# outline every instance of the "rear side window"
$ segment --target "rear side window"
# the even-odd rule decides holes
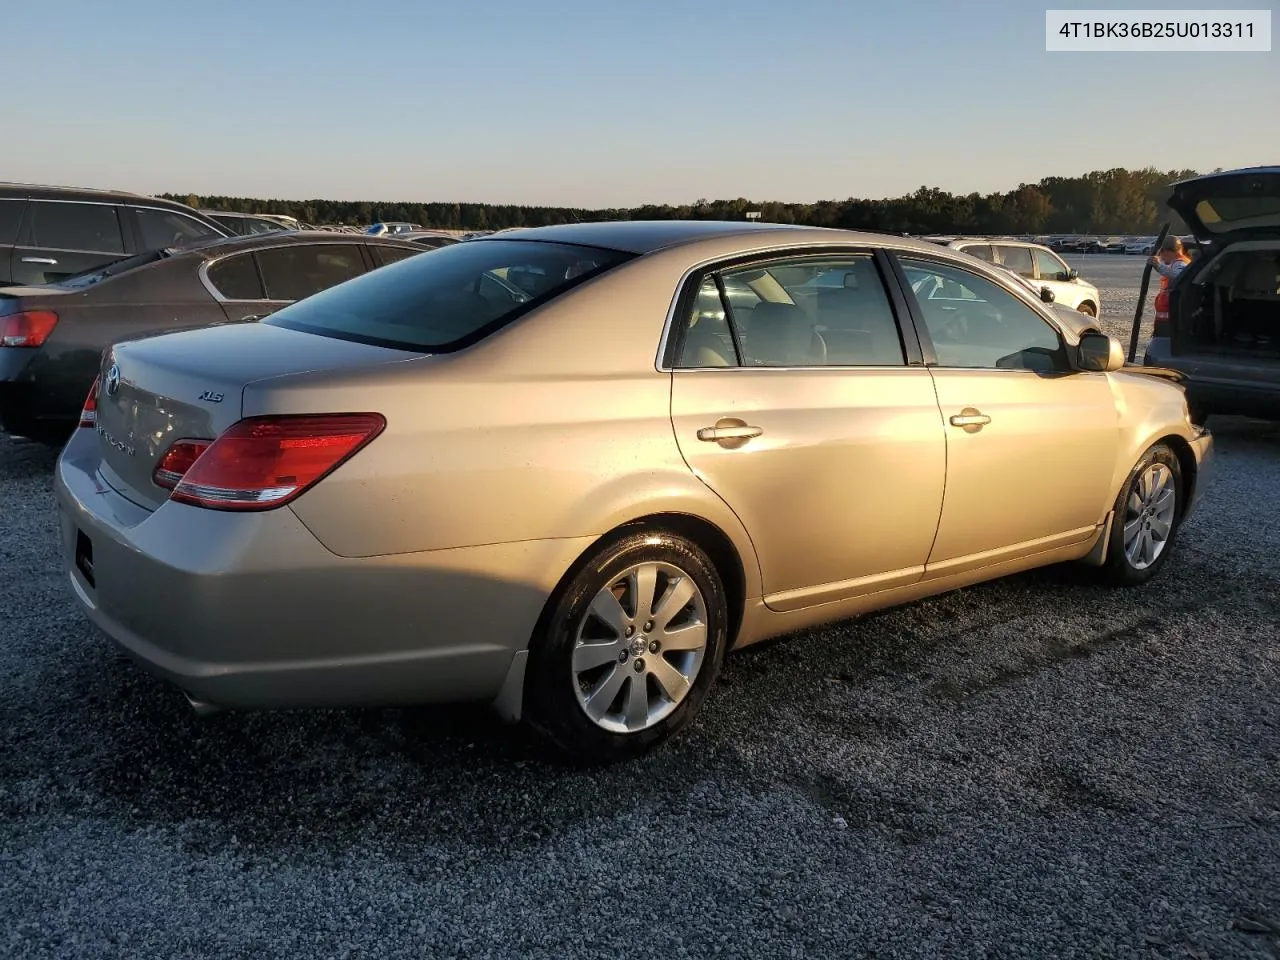
[[[180,248],[196,242],[215,238],[220,235],[209,227],[183,214],[173,211],[143,208],[135,208],[143,249]]]
[[[994,262],[992,247],[988,244],[974,244],[963,246],[962,252],[969,255],[988,262]]]
[[[578,284],[631,258],[629,254],[568,244],[534,241],[487,240],[456,244],[388,266],[272,315],[265,323],[297,330],[405,350],[445,352],[471,344],[531,309],[558,296]]]
[[[340,244],[318,244],[314,245],[290,245],[262,251],[257,255],[267,299],[289,301],[301,300],[360,275],[366,270],[359,246]]]
[[[12,244],[16,243],[26,201],[15,199],[0,199],[0,244]]]
[[[1035,277],[1032,261],[1031,250],[1023,247],[1005,246],[1000,246],[996,248],[999,254],[999,263],[1023,277],[1031,278]]]
[[[373,245],[369,248],[375,253],[375,260],[381,265],[388,265],[408,258],[423,251],[380,245]]]
[[[251,252],[222,259],[208,268],[207,275],[209,281],[225,300],[264,300],[263,288]]]
[[[112,205],[32,201],[32,238],[34,246],[42,248],[111,253],[124,253],[124,248],[117,210]]]
[[[678,366],[687,367],[736,365],[739,351],[741,365],[775,367],[846,366],[902,366],[905,361],[896,319],[880,274],[870,253],[783,261],[734,269],[721,274],[725,297],[704,281],[695,300]],[[737,339],[727,338],[726,314]]]

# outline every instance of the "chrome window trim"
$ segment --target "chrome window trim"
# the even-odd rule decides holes
[[[794,371],[829,370],[855,371],[877,369],[911,369],[913,365],[905,362],[902,367],[826,366],[780,367],[735,365],[727,367],[686,368],[665,366],[663,361],[676,320],[676,312],[683,293],[695,274],[714,268],[715,264],[723,263],[758,254],[762,259],[778,255],[782,256],[809,251],[828,251],[843,244],[848,246],[850,254],[872,252],[881,249],[899,256],[915,256],[926,259],[931,257],[971,273],[976,272],[965,262],[944,252],[963,253],[955,248],[941,245],[925,250],[890,242],[834,241],[806,241],[806,242],[762,249],[741,251],[704,258],[686,269],[679,279],[667,312],[654,363],[657,372],[667,374],[678,372],[764,370]],[[1066,348],[1068,344],[1066,334],[1055,318],[1048,314],[1041,303],[1027,291],[1020,290],[1000,276],[995,266],[977,259],[984,272],[976,274],[1018,297],[1056,332]],[[926,363],[919,366],[929,369],[940,365]],[[988,369],[947,367],[941,369]],[[1014,370],[1009,372],[1035,372]]]
[[[208,272],[211,267],[222,261],[235,256],[246,255],[251,256],[257,253],[286,247],[293,248],[316,246],[331,246],[346,245],[365,247],[370,245],[351,238],[358,235],[335,234],[335,240],[317,239],[303,242],[291,241],[277,242],[248,250],[225,253],[205,260],[198,269],[197,274],[202,284],[217,303],[292,303],[297,301],[265,298],[261,299],[229,299],[220,294],[208,277]],[[286,237],[292,237],[297,231],[280,231]],[[365,269],[358,277],[373,271]],[[363,266],[364,261],[362,256],[361,261]],[[263,283],[265,293],[265,279]]]

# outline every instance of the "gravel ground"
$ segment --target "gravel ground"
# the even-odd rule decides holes
[[[1153,957],[1272,958],[1280,956],[1280,428],[1248,421],[1220,422],[1218,474],[1161,579],[1140,591],[1106,591],[1071,569],[1035,572],[735,654],[697,724],[679,740],[644,760],[601,772],[551,764],[526,738],[473,709],[407,709],[194,717],[178,694],[135,668],[87,626],[68,600],[55,555],[48,451],[0,437],[0,957],[548,957],[584,956]],[[1086,269],[1103,286],[1104,317],[1119,317],[1141,258]]]

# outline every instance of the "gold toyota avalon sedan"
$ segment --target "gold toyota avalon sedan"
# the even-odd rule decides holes
[[[78,429],[59,458],[56,482],[68,583],[89,617],[146,668],[180,686],[197,710],[479,700],[531,725],[574,757],[595,763],[636,754],[680,730],[702,704],[730,648],[1039,566],[1081,560],[1115,585],[1139,585],[1161,570],[1204,481],[1213,440],[1191,417],[1175,374],[1124,365],[1122,348],[1082,315],[1058,311],[994,266],[934,244],[891,236],[745,223],[616,221],[505,232],[415,256],[332,288],[262,319],[122,343],[107,352]]]

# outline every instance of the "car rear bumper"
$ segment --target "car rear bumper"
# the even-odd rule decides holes
[[[1164,367],[1178,371],[1185,376],[1184,386],[1189,402],[1213,413],[1236,414],[1266,418],[1280,418],[1280,361],[1251,361],[1246,358],[1191,354],[1173,354],[1169,337],[1158,337],[1151,340],[1144,355],[1143,365]]]
[[[90,619],[145,668],[182,688],[191,698],[218,706],[246,708],[477,701],[493,700],[501,690],[517,654],[526,647],[547,598],[567,565],[586,544],[572,540],[503,544],[359,559],[337,557],[322,546],[289,508],[237,515],[167,502],[151,513],[108,487],[97,473],[97,442],[90,431],[77,431],[59,458],[55,479],[64,566],[73,594]]]

